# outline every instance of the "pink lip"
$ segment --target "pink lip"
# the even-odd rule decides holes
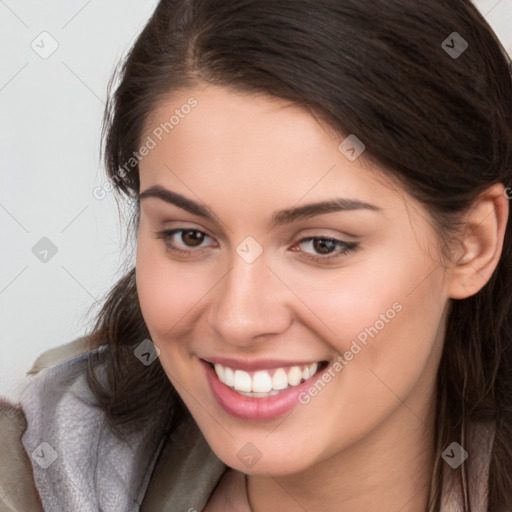
[[[256,421],[271,420],[280,417],[290,411],[299,404],[299,394],[305,391],[318,379],[325,369],[316,373],[314,379],[310,379],[299,385],[290,387],[272,396],[264,398],[250,397],[239,394],[219,380],[213,368],[205,360],[200,360],[205,372],[212,394],[223,409],[232,416],[244,420]],[[257,368],[263,368],[261,365],[262,361],[259,361]],[[243,369],[238,365],[232,365],[236,368]],[[283,366],[282,360],[279,364]],[[220,362],[221,358],[215,361]],[[299,364],[294,362],[292,365]]]
[[[269,359],[255,360],[247,360],[219,357],[205,359],[205,360],[214,364],[218,363],[229,368],[243,370],[249,372],[261,370],[265,370],[283,367],[287,367],[309,365],[319,361],[315,360],[294,361],[290,360],[273,360]]]

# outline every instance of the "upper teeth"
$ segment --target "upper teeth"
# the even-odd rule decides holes
[[[248,372],[241,370],[235,370],[229,367],[216,363],[214,367],[219,380],[228,386],[232,387],[237,391],[244,393],[266,393],[285,389],[289,386],[295,386],[313,376],[316,372],[318,367],[317,363],[301,366],[293,366],[289,368],[279,368],[269,371],[264,370],[253,372]]]

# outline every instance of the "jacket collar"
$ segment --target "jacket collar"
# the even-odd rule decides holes
[[[57,366],[40,371],[21,392],[20,401],[29,425],[22,438],[22,442],[31,460],[34,478],[45,512],[60,512],[65,509],[77,512],[98,512],[139,511],[158,454],[161,450],[165,425],[150,425],[136,435],[120,438],[114,435],[108,426],[106,415],[97,405],[86,383],[85,374],[87,359],[91,353],[85,353]],[[102,370],[98,367],[98,373],[101,378]]]

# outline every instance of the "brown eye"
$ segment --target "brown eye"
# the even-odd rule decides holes
[[[357,250],[359,246],[357,242],[349,242],[327,237],[308,237],[301,240],[298,245],[294,247],[293,251],[296,251],[298,246],[304,257],[316,262],[331,262],[348,254]]]
[[[315,251],[319,254],[328,254],[332,252],[337,249],[337,244],[334,240],[328,239],[317,238],[312,241],[312,245]]]
[[[184,244],[188,246],[193,247],[200,245],[204,240],[205,236],[202,232],[195,230],[184,230],[181,235],[181,239]]]
[[[212,247],[212,239],[205,233],[199,230],[193,229],[174,229],[172,230],[165,230],[160,232],[156,232],[157,238],[163,240],[166,247],[170,250],[181,256],[191,256]],[[209,240],[211,244],[207,244]]]

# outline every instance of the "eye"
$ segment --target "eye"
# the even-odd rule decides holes
[[[164,230],[156,233],[158,239],[163,239],[166,246],[171,250],[179,254],[188,255],[194,252],[197,252],[197,249],[202,249],[207,246],[202,243],[208,240],[213,240],[202,231],[195,229],[174,229],[172,230]]]
[[[355,242],[347,242],[330,237],[307,237],[299,241],[296,245],[291,248],[292,252],[301,252],[303,257],[309,260],[320,262],[330,262],[357,250],[359,244]],[[194,229],[177,228],[179,229],[165,230],[155,233],[157,239],[163,239],[167,248],[178,255],[187,256],[192,256],[194,253],[201,254],[205,248],[216,245],[212,238],[202,231]]]
[[[344,256],[351,252],[355,252],[358,248],[359,244],[355,242],[347,242],[329,237],[308,237],[301,240],[290,250],[295,251],[301,250],[306,258],[315,261],[330,261]]]

